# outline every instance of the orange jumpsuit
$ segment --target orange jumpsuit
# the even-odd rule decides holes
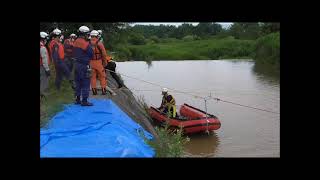
[[[108,58],[104,45],[96,38],[92,38],[91,40],[91,44],[94,52],[94,55],[92,60],[90,60],[90,65],[92,70],[91,83],[91,88],[96,88],[96,82],[97,74],[100,81],[101,87],[102,88],[106,88],[107,84],[106,77],[105,69],[104,68],[110,59],[111,58]]]

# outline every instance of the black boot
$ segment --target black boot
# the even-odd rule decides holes
[[[92,106],[94,105],[86,100],[88,99],[83,99],[81,103],[81,106]]]
[[[92,91],[93,95],[97,95],[97,89],[96,88],[92,88]]]
[[[81,104],[80,96],[76,96],[75,104]]]
[[[102,88],[102,95],[106,95],[106,88]]]
[[[110,73],[113,78],[114,79],[115,79],[118,85],[118,89],[119,88],[123,87],[123,85],[120,79],[117,74],[116,74],[113,72]]]

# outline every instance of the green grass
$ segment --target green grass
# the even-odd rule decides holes
[[[213,36],[203,40],[192,40],[188,41],[173,39],[169,41],[160,40],[160,43],[152,43],[144,45],[127,45],[126,53],[131,56],[124,59],[132,59],[138,61],[167,60],[207,60],[230,59],[253,59],[260,64],[268,64],[273,69],[279,71],[280,67],[280,32],[272,33],[261,37],[256,40],[251,40],[235,39],[231,36]]]
[[[170,129],[168,125],[167,124],[163,127],[155,127],[156,133],[158,134],[159,138],[158,140],[147,140],[145,137],[145,142],[152,147],[155,151],[156,152],[155,157],[181,157],[183,156],[185,151],[184,146],[186,143],[190,141],[190,139],[189,138],[184,136],[182,130],[180,129]]]
[[[262,64],[266,64],[271,65],[273,69],[280,70],[280,33],[278,32],[276,33],[272,33],[257,39],[256,43],[255,52],[255,59],[257,63]]]
[[[216,37],[211,37],[211,38],[204,40],[184,41],[178,40],[174,42],[152,44],[142,45],[130,45],[128,48],[130,49],[132,58],[136,60],[198,60],[215,59],[219,59],[230,58],[228,59],[237,58],[248,58],[252,57],[255,44],[253,40],[237,40],[231,37],[220,38]]]
[[[63,108],[64,104],[68,104],[73,102],[74,100],[74,92],[71,87],[69,82],[66,80],[63,81],[61,86],[61,90],[57,91],[54,84],[55,76],[54,68],[52,65],[50,69],[51,70],[51,74],[49,82],[49,88],[47,92],[46,98],[40,101],[40,127],[42,127],[46,125],[50,119],[51,118],[57,113],[63,110]]]

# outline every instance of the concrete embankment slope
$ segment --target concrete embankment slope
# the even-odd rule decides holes
[[[105,96],[99,95],[102,91],[98,91],[98,95],[97,96],[92,96],[92,94],[90,94],[91,99],[92,98],[103,99],[107,98],[111,99],[114,103],[118,105],[122,111],[123,111],[146,130],[150,133],[157,138],[157,135],[151,121],[153,121],[148,116],[145,111],[144,107],[140,104],[131,91],[125,87],[120,88],[122,89],[117,89],[118,86],[117,83],[112,77],[108,71],[107,73],[107,86],[113,90],[116,94],[117,95],[111,95],[109,92],[107,96]],[[99,90],[99,81],[97,81],[97,86]]]

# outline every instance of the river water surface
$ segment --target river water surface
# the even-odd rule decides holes
[[[198,60],[196,61],[155,61],[148,63],[142,61],[128,62],[121,62],[117,63],[117,71],[123,74],[162,85],[164,87],[171,88],[202,96],[208,96],[217,97],[221,99],[280,113],[280,82],[278,77],[268,74],[259,72],[255,66],[255,62],[248,60]],[[204,134],[200,134],[189,136],[190,140],[186,146],[187,156],[223,157],[280,157],[280,114],[276,114],[257,110],[217,101],[211,99],[207,104],[208,113],[216,115],[221,120],[221,128],[210,135]],[[161,100],[161,88],[150,84],[122,76],[129,89],[138,96],[143,96],[147,104],[159,107]],[[204,100],[195,97],[187,94],[168,91],[175,97],[177,106],[186,103],[204,110],[205,106]]]

